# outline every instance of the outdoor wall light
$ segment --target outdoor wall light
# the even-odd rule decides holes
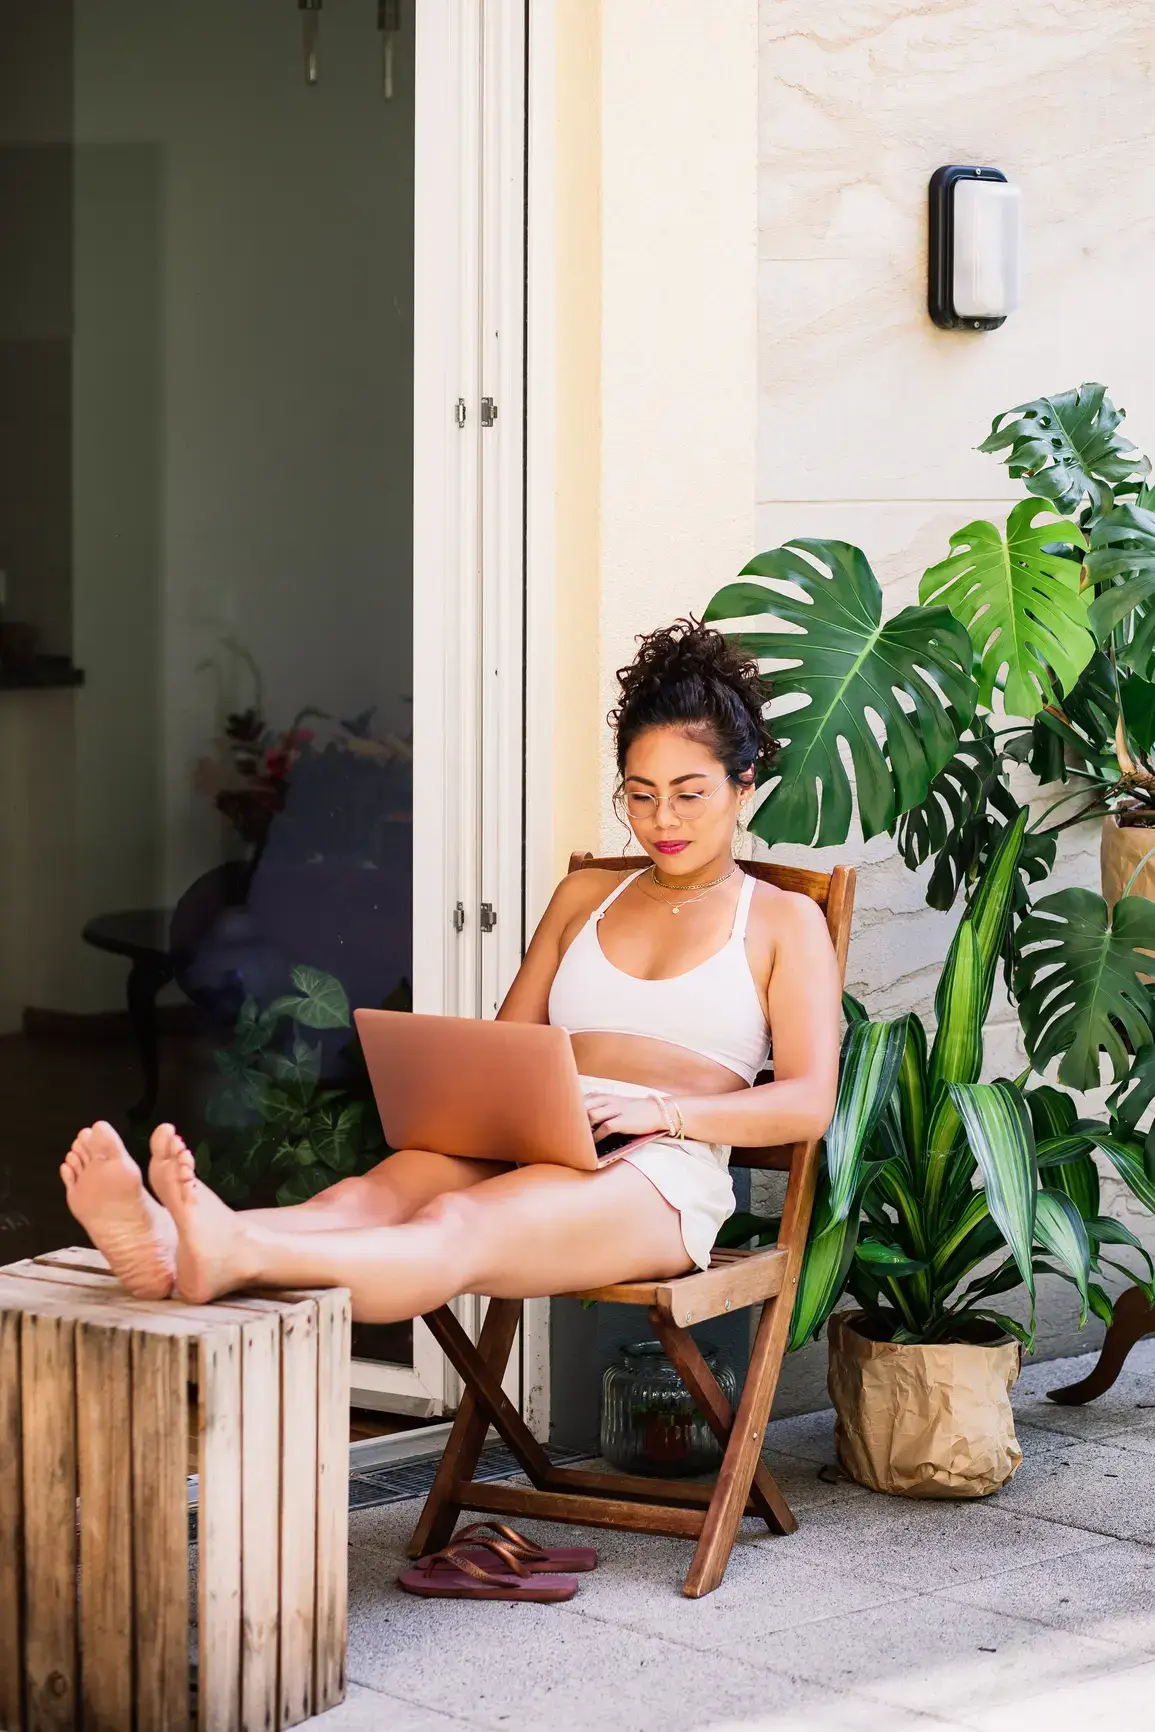
[[[996,168],[952,165],[937,168],[929,183],[929,257],[928,306],[932,322],[947,330],[993,330],[1018,306],[1020,281],[1020,198],[1018,189],[1008,184],[1005,175]]]

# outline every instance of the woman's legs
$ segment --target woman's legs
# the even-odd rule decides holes
[[[196,1178],[191,1154],[176,1144],[155,1163],[152,1181],[178,1227],[178,1291],[198,1304],[241,1287],[345,1286],[351,1290],[356,1320],[387,1323],[419,1315],[466,1291],[511,1298],[542,1296],[616,1281],[682,1274],[692,1265],[682,1242],[678,1214],[639,1171],[624,1161],[593,1175],[547,1165],[509,1171],[473,1186],[439,1195],[402,1224],[307,1233],[284,1232],[231,1211]]]
[[[174,1288],[177,1232],[167,1210],[150,1197],[142,1182],[140,1168],[110,1124],[101,1122],[80,1132],[60,1169],[70,1210],[108,1260],[112,1271],[136,1298],[166,1298]],[[265,1224],[287,1233],[310,1233],[363,1226],[383,1226],[406,1221],[440,1194],[471,1187],[507,1169],[497,1164],[462,1160],[424,1151],[404,1150],[388,1157],[368,1174],[343,1181],[303,1205],[249,1212],[247,1217],[256,1228]],[[171,1125],[162,1125],[151,1134],[150,1182],[162,1154],[187,1149]]]

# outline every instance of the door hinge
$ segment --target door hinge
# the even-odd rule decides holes
[[[481,931],[485,933],[491,932],[495,929],[497,922],[497,913],[494,907],[488,902],[483,902],[480,906],[479,915]]]
[[[493,398],[486,396],[481,398],[480,411],[481,425],[485,428],[492,427],[498,419],[498,408]]]
[[[456,402],[454,410],[454,417],[456,424],[459,429],[464,428],[466,424],[467,414],[467,408],[464,398],[459,397]]]
[[[458,901],[455,906],[452,913],[452,924],[455,931],[460,934],[464,930],[465,922],[465,909],[462,902]]]

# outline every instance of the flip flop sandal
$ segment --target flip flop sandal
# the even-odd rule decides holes
[[[490,1535],[495,1536],[502,1542],[503,1548],[511,1553],[533,1574],[557,1571],[568,1573],[583,1573],[594,1570],[598,1561],[596,1550],[590,1547],[550,1548],[537,1545],[506,1524],[486,1521],[473,1524],[453,1534],[451,1545],[455,1550],[464,1547],[491,1544]],[[485,1562],[485,1556],[469,1550],[468,1555],[476,1561]]]
[[[425,1557],[398,1577],[398,1585],[406,1592],[425,1597],[514,1601],[553,1602],[570,1600],[577,1592],[577,1582],[573,1576],[533,1574],[500,1542],[479,1542],[470,1556],[452,1544],[443,1551]],[[495,1563],[488,1565],[474,1561],[478,1551],[494,1554]]]

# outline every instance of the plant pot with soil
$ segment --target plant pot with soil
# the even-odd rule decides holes
[[[1022,1463],[1009,1396],[1020,1370],[1021,1347],[994,1324],[961,1325],[960,1333],[970,1339],[924,1344],[881,1339],[877,1323],[863,1313],[834,1312],[828,1322],[828,1387],[836,1415],[835,1445],[841,1467],[854,1481],[876,1492],[920,1498],[950,1499],[984,1497],[1007,1483]]]

